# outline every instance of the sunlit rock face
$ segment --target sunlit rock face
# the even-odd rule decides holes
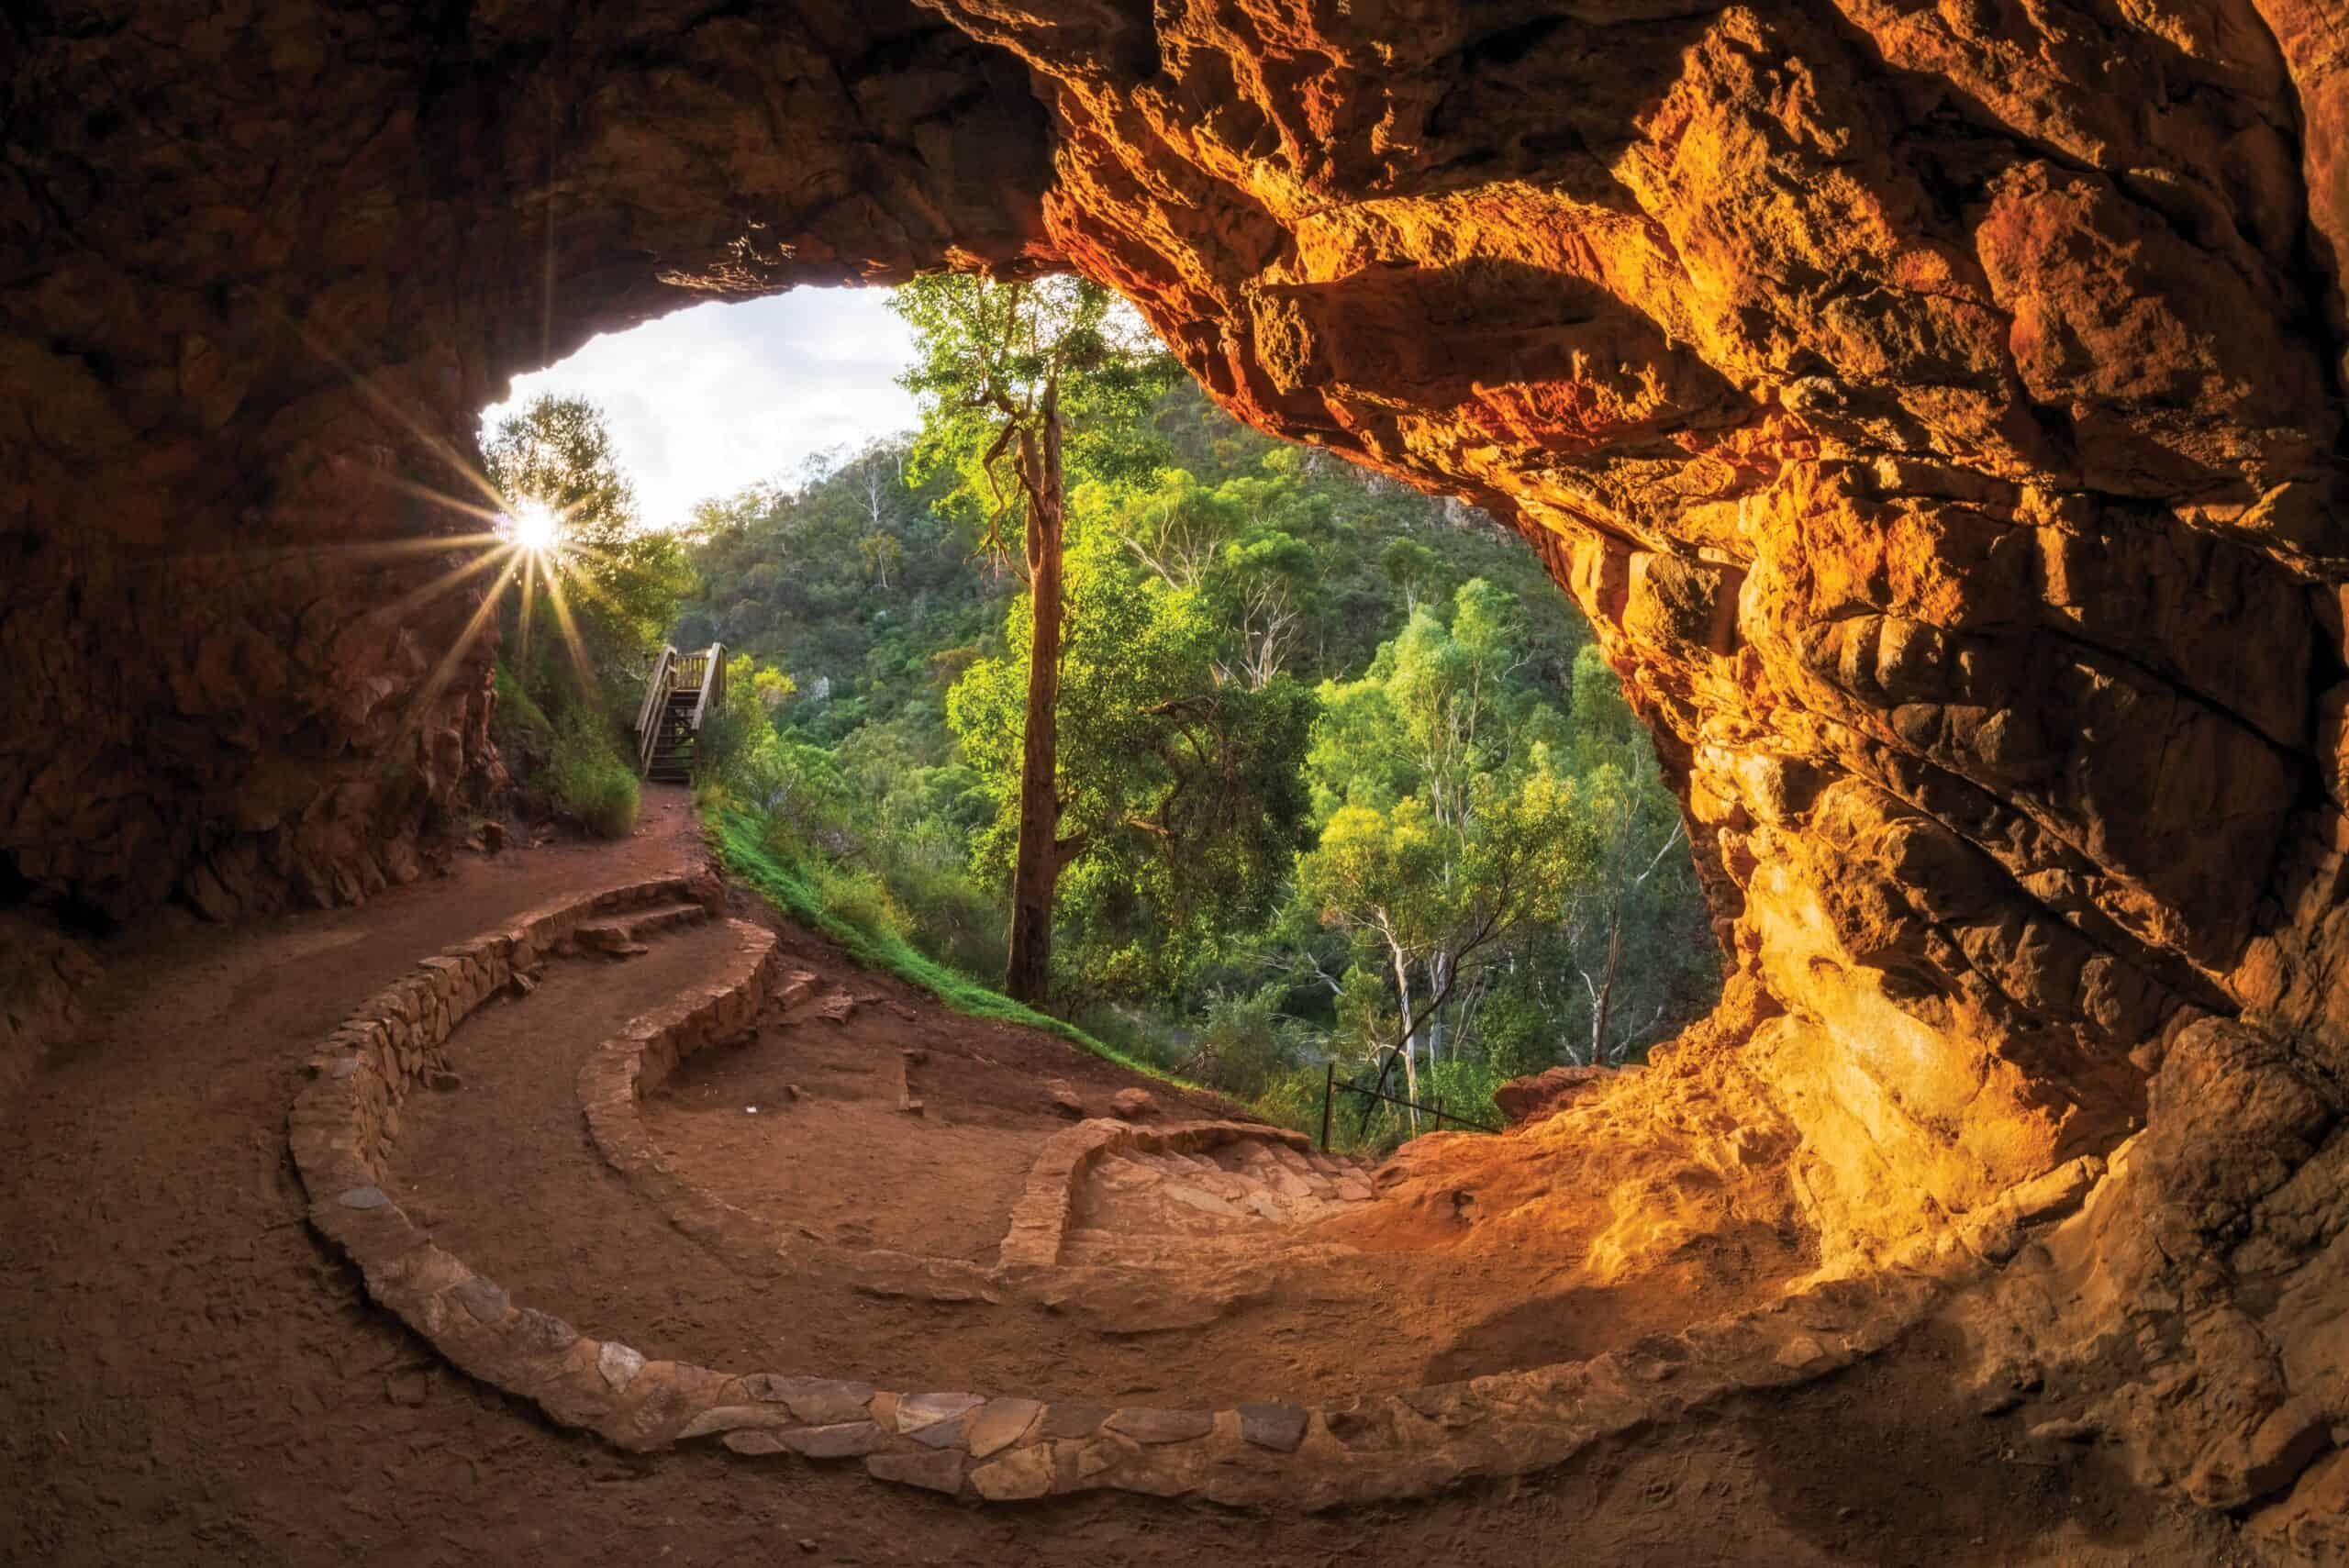
[[[1840,1098],[1876,1142],[1929,1145],[1933,1197],[1951,1207],[2118,1134],[2143,1108],[2144,1073],[2183,1011],[2251,1008],[2324,1038],[2349,1023],[2324,981],[2336,950],[2285,895],[2337,873],[2341,639],[2319,614],[2349,541],[2331,512],[2332,374],[2286,57],[2249,7],[2165,10],[2132,30],[2087,12],[1808,7],[1159,6],[1157,24],[1044,4],[970,6],[965,24],[1023,52],[1048,83],[1061,144],[1046,214],[1059,248],[1141,302],[1209,387],[1251,420],[1466,493],[1520,521],[1602,630],[1686,784],[1742,956],[1783,1001],[1836,1037]]]
[[[1755,1124],[1795,1134],[1787,1169],[1828,1267],[1864,1268],[1920,1230],[2082,1156],[2129,1151],[2056,1252],[2065,1273],[2029,1301],[2081,1299],[2039,1325],[2052,1358],[2188,1369],[2111,1418],[2167,1437],[2138,1451],[2147,1474],[2230,1507],[2289,1481],[2247,1456],[2288,1389],[2338,1421],[2349,1407],[2323,1312],[2263,1320],[2246,1302],[2343,1300],[2336,1076],[2349,1066],[2349,888],[2342,591],[2349,549],[2335,497],[2337,247],[2348,238],[2337,13],[2313,6],[1703,5],[1161,4],[1152,10],[1035,0],[931,0],[1033,65],[1057,139],[1046,224],[1059,251],[1138,301],[1205,384],[1242,418],[1469,496],[1517,523],[1593,619],[1677,779],[1733,953],[1760,995],[1736,1033]],[[2243,1329],[2220,1351],[2182,1327],[2227,1311]]]
[[[484,522],[430,496],[484,505],[469,480],[474,414],[508,377],[710,289],[739,292],[902,275],[956,253],[1002,261],[1033,236],[1046,165],[1044,121],[1019,65],[908,6],[841,0],[756,18],[700,6],[378,7],[123,1],[17,13],[0,71],[0,853],[39,897],[119,917],[173,895],[219,917],[295,901],[344,903],[416,873],[417,832],[496,778],[487,739],[489,641],[458,650],[490,575],[417,597],[480,550],[351,551],[478,532]]]
[[[2349,1418],[2332,1304],[2349,1295],[2338,1082],[2349,1064],[2349,675],[2342,628],[2349,545],[2334,491],[2349,120],[2336,11],[2294,1],[2132,4],[1468,5],[1405,0],[958,0],[781,7],[584,6],[370,12],[165,3],[34,13],[10,70],[0,192],[0,495],[10,579],[0,654],[0,843],[37,895],[124,913],[173,892],[221,914],[295,895],[342,900],[406,872],[417,826],[492,776],[482,652],[444,659],[480,585],[420,606],[403,598],[465,558],[316,555],[314,547],[455,535],[479,525],[418,492],[463,492],[471,415],[514,373],[705,290],[744,294],[964,261],[1076,268],[1123,289],[1230,410],[1511,517],[1598,627],[1677,784],[1736,973],[1728,1006],[1673,1060],[1571,1114],[1620,1131],[1642,1095],[1717,1185],[1687,1213],[1753,1214],[1798,1216],[1826,1268],[1859,1273],[2018,1184],[2111,1169],[1982,1331],[2010,1362],[2098,1367],[2148,1476],[2231,1508],[2288,1485],[2323,1421]],[[1627,1260],[1667,1232],[1618,1214]]]

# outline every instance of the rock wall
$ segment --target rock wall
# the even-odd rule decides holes
[[[806,5],[759,18],[691,5],[365,8],[115,0],[16,11],[0,93],[0,558],[6,561],[0,681],[0,853],[39,899],[117,918],[173,895],[219,917],[295,900],[342,904],[415,873],[417,831],[497,776],[486,734],[491,639],[465,641],[487,574],[428,599],[432,584],[480,557],[474,417],[514,374],[696,296],[896,276],[955,255],[1007,261],[1034,232],[1045,169],[1045,124],[1019,68],[904,3]]]
[[[1046,219],[1059,249],[1141,303],[1209,388],[1251,421],[1462,493],[1519,522],[1596,624],[1679,777],[1742,960],[1829,1042],[1799,1073],[1950,1210],[2126,1131],[2166,1031],[2199,1013],[2248,1011],[2332,1054],[2349,1039],[2349,1006],[2328,982],[2343,951],[2339,579],[2349,540],[2332,513],[2332,369],[2288,56],[2250,6],[2172,7],[2133,24],[2088,9],[1829,7],[1160,6],[1156,25],[940,0],[963,25],[1023,54],[1047,83],[1060,144]]]
[[[2113,1158],[2034,1300],[1992,1316],[2123,1389],[2185,1367],[2193,1461],[2147,1462],[2178,1483],[2228,1442],[2248,1456],[2284,1402],[2349,1418],[2306,1300],[2339,1273],[2341,1074],[2349,1064],[2349,540],[2335,493],[2347,104],[2337,9],[2289,0],[1954,0],[1930,10],[1865,0],[1460,5],[1432,0],[958,0],[766,7],[476,6],[426,14],[167,1],[24,12],[0,109],[0,528],[12,567],[0,689],[0,845],[36,895],[122,914],[173,893],[222,915],[285,896],[345,899],[407,872],[416,828],[491,775],[483,652],[450,656],[473,604],[405,596],[455,562],[472,415],[512,373],[703,291],[749,293],[957,261],[1075,267],[1126,292],[1228,408],[1511,517],[1598,627],[1678,787],[1739,976],[1702,1049],[1736,1051],[1828,1267],[1862,1273],[1909,1236],[2092,1153]],[[2117,1238],[2158,1218],[2167,1240],[2149,1253]],[[320,551],[424,540],[419,556]],[[2266,1488],[2292,1467],[2243,1459]]]

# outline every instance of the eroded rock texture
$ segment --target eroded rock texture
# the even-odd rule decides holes
[[[17,8],[0,99],[0,540],[8,588],[0,646],[0,850],[39,894],[120,917],[173,894],[219,917],[295,900],[344,903],[414,873],[417,828],[492,780],[485,641],[458,650],[485,580],[420,602],[424,589],[480,553],[429,546],[484,526],[435,494],[473,506],[474,414],[512,375],[710,289],[738,292],[901,275],[955,255],[1005,261],[1031,236],[1045,168],[1045,124],[1017,65],[905,4],[796,5],[760,17],[694,6],[365,7],[123,3]]]
[[[1735,956],[1763,995],[1739,1048],[1770,1105],[1756,1125],[1794,1129],[1790,1170],[1828,1267],[1862,1267],[1926,1225],[2141,1135],[2099,1190],[2102,1230],[2065,1243],[2111,1286],[2080,1307],[2070,1361],[2113,1385],[2147,1473],[2226,1507],[2284,1486],[2349,1407],[2324,1303],[2349,1299],[2330,1161],[2349,1034],[2342,592],[2349,545],[2334,495],[2341,17],[2318,7],[1815,4],[1544,6],[1160,5],[1152,19],[1104,7],[938,3],[1033,64],[1054,114],[1053,244],[1138,300],[1205,383],[1247,419],[1457,491],[1517,521],[1594,621],[1677,777]],[[2224,1352],[2197,1340],[2219,1313],[2240,1321]],[[2165,1365],[2166,1400],[2131,1379]],[[2078,1271],[2032,1288],[2060,1303]]]
[[[445,457],[505,375],[701,289],[751,292],[955,261],[1074,266],[1127,292],[1229,408],[1512,517],[1600,629],[1677,783],[1738,973],[1729,1007],[1670,1063],[1608,1090],[1609,1126],[1642,1100],[1734,1198],[1734,1172],[1768,1166],[1766,1211],[1799,1213],[1827,1269],[1864,1273],[1954,1217],[2079,1210],[1983,1304],[1980,1338],[2128,1436],[2145,1474],[2230,1508],[2290,1487],[2349,1412],[2332,1306],[2349,1296],[2339,1109],[2349,1046],[2349,665],[2343,628],[2349,543],[2335,490],[2348,90],[2338,9],[2283,0],[1491,4],[1398,0],[924,0],[930,6],[623,6],[335,10],[267,3],[50,7],[20,21],[0,172],[0,492],[12,543],[0,723],[0,842],[38,893],[121,912],[173,891],[223,913],[295,891],[342,899],[404,871],[407,835],[486,775],[481,656],[431,677],[471,604],[410,608],[400,595],[454,561],[316,556],[313,546],[459,533],[473,525],[405,487],[457,484]],[[2321,1462],[2287,1533],[2348,1482]]]

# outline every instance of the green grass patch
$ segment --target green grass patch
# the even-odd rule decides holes
[[[728,873],[762,895],[786,915],[833,940],[860,962],[923,988],[952,1009],[973,1017],[1022,1025],[1052,1033],[1128,1070],[1183,1087],[1193,1087],[1158,1067],[1117,1050],[1082,1029],[1015,1001],[926,956],[902,934],[881,925],[858,921],[828,902],[819,890],[829,879],[771,851],[763,817],[738,807],[719,806],[703,813],[703,827],[708,841]]]
[[[518,740],[532,744],[540,753],[551,749],[555,739],[555,726],[501,658],[495,666],[495,706],[493,721],[494,737],[501,741]]]
[[[592,831],[607,839],[626,839],[633,829],[640,805],[638,780],[607,722],[581,704],[566,710],[556,733],[543,782],[562,806]]]

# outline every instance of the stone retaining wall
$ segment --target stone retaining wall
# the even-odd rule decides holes
[[[326,1041],[288,1123],[313,1226],[359,1266],[367,1292],[467,1373],[633,1452],[712,1437],[741,1455],[862,1461],[876,1478],[996,1502],[1104,1488],[1309,1508],[1423,1495],[1460,1480],[1520,1473],[1560,1464],[1589,1442],[1737,1394],[1818,1377],[1883,1347],[1913,1322],[1943,1288],[1925,1271],[1823,1285],[1796,1299],[1580,1362],[1509,1373],[1312,1408],[1272,1398],[1215,1412],[1124,1407],[952,1391],[893,1392],[853,1381],[757,1372],[738,1374],[646,1355],[527,1306],[429,1240],[381,1187],[384,1153],[397,1134],[400,1104],[469,1012],[596,917],[686,895],[683,881],[662,878],[541,910],[436,955],[368,1002]],[[773,935],[741,925],[742,941],[719,979],[638,1020],[593,1055],[580,1078],[588,1120],[608,1150],[643,1135],[632,1114],[636,1096],[701,1045],[737,1032],[756,1016],[776,971]],[[1090,1122],[1058,1136],[1032,1174],[1006,1251],[1056,1259],[1074,1180],[1108,1149],[1205,1148],[1240,1137],[1305,1140],[1275,1129],[1217,1122],[1161,1129]],[[630,1153],[639,1179],[670,1179],[647,1143]]]
[[[1059,1263],[1077,1186],[1086,1171],[1107,1154],[1121,1152],[1194,1152],[1243,1140],[1284,1144],[1300,1151],[1310,1150],[1312,1141],[1300,1132],[1263,1124],[1223,1122],[1187,1123],[1157,1129],[1102,1118],[1081,1122],[1049,1140],[1030,1172],[1022,1195],[1013,1208],[1009,1229],[998,1254],[998,1266],[1005,1269],[1047,1269]]]
[[[774,987],[782,970],[774,933],[743,921],[729,921],[740,942],[716,983],[690,993],[684,1004],[634,1019],[622,1033],[592,1051],[576,1075],[576,1093],[592,1140],[603,1160],[651,1198],[680,1230],[729,1260],[772,1275],[787,1264],[788,1250],[778,1229],[678,1179],[660,1157],[638,1113],[638,1105],[696,1051],[747,1028]],[[708,1017],[701,1028],[693,1021],[705,1011]]]

